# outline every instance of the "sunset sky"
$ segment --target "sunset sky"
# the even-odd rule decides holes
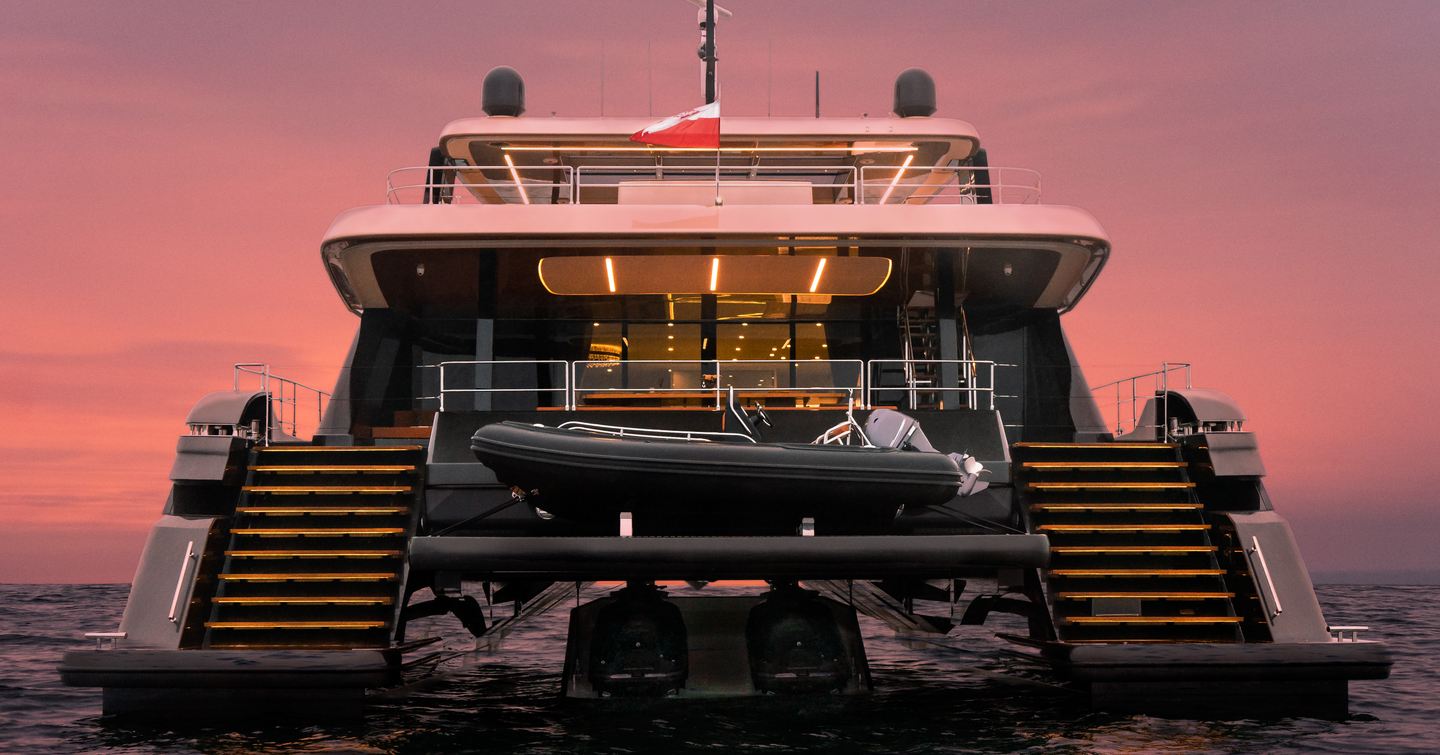
[[[820,71],[825,115],[885,114],[895,73],[911,65],[929,68],[938,83],[939,114],[975,123],[994,164],[1041,170],[1046,202],[1086,207],[1109,231],[1115,250],[1104,275],[1065,323],[1092,383],[1150,369],[1163,360],[1194,362],[1196,384],[1230,392],[1246,410],[1270,471],[1267,485],[1314,571],[1440,570],[1440,464],[1437,459],[1440,316],[1440,3],[1009,3],[732,0],[719,36],[724,107],[727,115],[810,114],[814,71]],[[0,387],[0,582],[128,581],[168,489],[167,472],[186,411],[201,394],[229,386],[231,363],[255,360],[310,384],[331,386],[357,322],[335,295],[318,260],[320,234],[342,209],[382,202],[387,171],[422,163],[446,121],[479,114],[480,80],[495,64],[521,70],[533,115],[668,115],[700,103],[694,8],[682,1],[488,3],[85,3],[9,0],[0,4]]]

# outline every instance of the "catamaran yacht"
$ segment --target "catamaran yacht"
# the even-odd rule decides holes
[[[1391,665],[1385,646],[1326,622],[1291,531],[1268,497],[1255,435],[1230,396],[1193,385],[1188,363],[1096,387],[1088,383],[1061,324],[1101,274],[1112,248],[1097,219],[1079,208],[1044,203],[1035,171],[993,165],[973,125],[935,115],[934,81],[918,68],[900,75],[890,117],[726,117],[715,147],[668,147],[631,140],[649,118],[528,116],[517,72],[499,67],[484,81],[484,116],[450,122],[421,166],[392,172],[381,204],[349,210],[334,221],[320,245],[320,263],[358,327],[333,389],[324,392],[276,375],[264,364],[236,364],[234,384],[197,401],[177,442],[170,494],[145,546],[119,629],[92,633],[98,647],[67,653],[60,671],[68,685],[103,687],[107,711],[183,702],[206,705],[354,702],[431,664],[439,646],[407,629],[417,618],[451,613],[487,647],[522,622],[566,605],[571,614],[561,688],[570,697],[865,693],[871,684],[857,612],[902,632],[941,636],[1005,613],[1023,619],[1004,638],[1103,708],[1130,709],[1203,700],[1315,710],[1344,709],[1350,680],[1385,678]],[[769,584],[742,598],[664,586],[721,580]],[[580,602],[584,585],[613,582],[606,597]]]

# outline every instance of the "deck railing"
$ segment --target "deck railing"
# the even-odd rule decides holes
[[[798,407],[843,407],[853,400],[858,407],[868,408],[893,401],[892,396],[912,397],[922,392],[963,397],[963,406],[995,409],[995,362],[980,360],[876,360],[812,359],[802,360],[498,360],[450,361],[427,367],[439,370],[439,395],[423,397],[438,400],[440,411],[455,410],[467,405],[459,397],[527,393],[552,396],[556,400],[537,404],[558,409],[667,405],[723,410],[727,392],[732,388],[741,399],[777,406],[788,402]],[[887,384],[885,375],[899,371],[911,374],[921,365],[946,368],[957,377],[954,385]],[[495,370],[518,368],[544,369],[550,376],[551,386],[517,386],[496,378]],[[456,375],[464,370],[471,374],[468,382]]]
[[[267,445],[274,439],[276,430],[297,439],[299,435],[302,400],[307,404],[313,403],[317,428],[322,420],[325,407],[331,393],[271,373],[268,363],[236,363],[233,367],[233,390],[239,391],[242,381],[253,380],[257,382],[259,391],[267,394],[266,409],[263,434],[257,441]]]
[[[1171,375],[1183,376],[1183,389],[1191,388],[1191,364],[1187,362],[1163,362],[1159,369],[1090,387],[1091,393],[1099,404],[1102,400],[1102,394],[1108,394],[1113,390],[1114,434],[1118,436],[1131,433],[1144,428],[1153,429],[1157,438],[1171,439],[1171,430],[1165,425],[1168,415],[1168,398],[1171,385]],[[1153,398],[1157,400],[1157,415],[1152,423],[1141,423],[1144,403]],[[1149,386],[1149,392],[1142,390],[1142,386]]]
[[[622,190],[636,192],[634,203],[693,204],[709,205],[729,191],[739,203],[879,205],[883,204],[1036,204],[1041,198],[1041,175],[1033,169],[998,166],[886,166],[721,164],[655,165],[516,166],[510,165],[414,166],[395,169],[386,176],[387,204],[616,204]]]

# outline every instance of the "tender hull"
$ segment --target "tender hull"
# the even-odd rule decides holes
[[[798,444],[705,443],[691,441],[622,439],[506,422],[483,426],[473,437],[470,448],[502,481],[527,491],[538,491],[537,504],[556,515],[585,518],[612,517],[622,511],[635,512],[640,527],[645,513],[696,520],[758,516],[764,519],[814,517],[821,528],[832,522],[890,522],[901,508],[937,505],[956,496],[962,477],[954,462],[944,455],[888,449]]]

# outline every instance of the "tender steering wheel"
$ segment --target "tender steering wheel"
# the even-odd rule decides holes
[[[767,428],[773,428],[773,425],[764,409],[763,404],[757,403],[752,418],[758,425],[762,425]]]

